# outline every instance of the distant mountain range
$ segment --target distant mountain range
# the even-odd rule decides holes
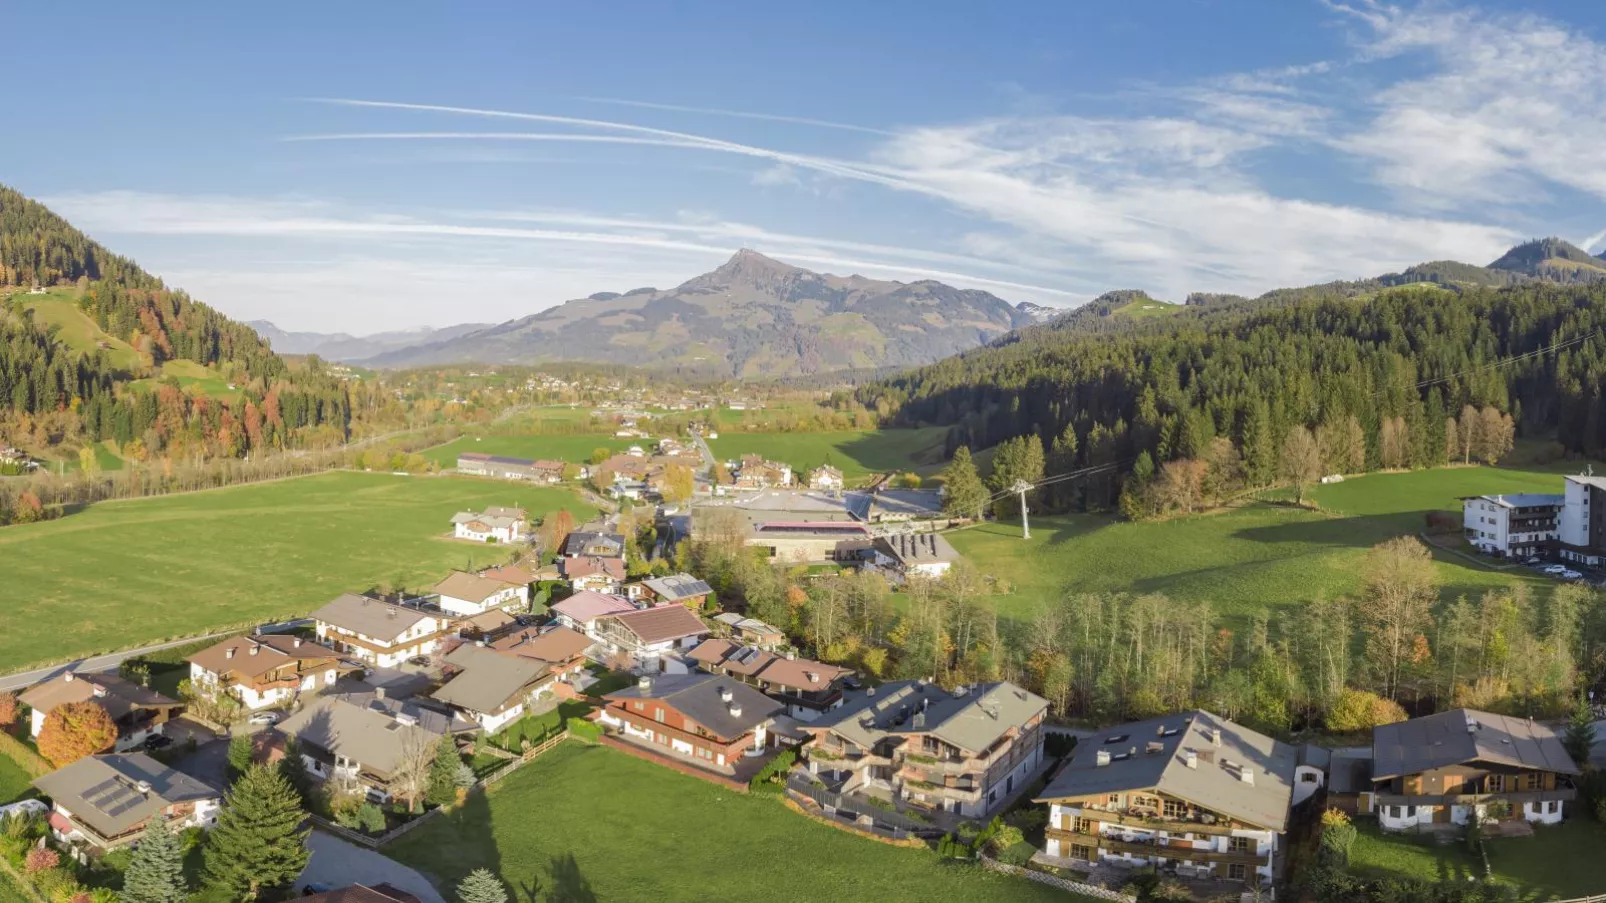
[[[583,360],[755,378],[922,364],[987,343],[1019,327],[1038,322],[1044,309],[1034,305],[1014,306],[987,292],[957,289],[935,281],[905,283],[817,273],[782,263],[750,250],[740,250],[722,267],[669,289],[642,288],[623,293],[603,292],[505,323],[379,353],[362,362],[373,366],[406,367],[461,362],[524,364],[558,360]]]
[[[352,362],[404,348],[432,342],[446,341],[461,335],[483,329],[490,325],[481,323],[465,324],[441,328],[423,327],[358,336],[345,333],[296,332],[282,330],[268,320],[254,320],[247,323],[269,342],[274,350],[281,354],[299,355],[314,354],[331,361]]]

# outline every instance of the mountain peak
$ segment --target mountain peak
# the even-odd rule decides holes
[[[778,261],[752,249],[741,248],[726,262],[713,273],[732,275],[761,272],[768,274],[787,272],[802,272],[799,268]]]

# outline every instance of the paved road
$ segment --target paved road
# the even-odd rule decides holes
[[[704,463],[704,467],[702,475],[711,479],[715,468],[716,460],[703,435],[699,431],[692,434],[695,439],[703,457]]]
[[[87,658],[23,672],[0,676],[0,691],[21,689],[48,679],[67,670],[92,673],[114,671],[125,660],[146,654],[228,635],[236,631],[224,631]],[[262,632],[285,632],[303,624],[311,624],[310,620],[302,620],[265,625],[260,628]]]
[[[328,834],[314,830],[307,840],[313,855],[294,885],[299,888],[309,883],[327,884],[331,887],[343,887],[354,883],[369,886],[385,883],[409,892],[425,903],[445,903],[442,896],[421,873],[377,852],[363,848]]]

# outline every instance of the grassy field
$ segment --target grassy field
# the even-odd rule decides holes
[[[127,342],[107,334],[88,316],[79,309],[74,298],[76,289],[51,289],[44,295],[23,294],[19,296],[26,308],[33,311],[36,323],[57,327],[56,337],[62,344],[88,355],[101,347],[114,367],[132,371],[138,364],[138,355]]]
[[[1133,523],[1086,515],[1032,518],[1032,540],[1022,541],[1018,522],[988,524],[950,534],[954,546],[986,573],[1006,579],[1015,591],[999,600],[1002,613],[1024,618],[1065,593],[1098,591],[1159,592],[1178,599],[1211,601],[1221,613],[1240,618],[1261,609],[1294,605],[1320,595],[1333,596],[1357,591],[1359,565],[1369,547],[1394,536],[1421,531],[1427,510],[1460,511],[1457,496],[1495,492],[1560,491],[1560,479],[1553,473],[1475,467],[1364,476],[1320,488],[1311,495],[1322,511],[1262,502],[1205,515],[1159,522]],[[1446,599],[1524,580],[1539,588],[1550,584],[1526,570],[1495,571],[1448,553],[1437,552],[1438,565]],[[1139,550],[1163,550],[1163,554],[1137,554]]]
[[[942,457],[945,428],[933,427],[920,429],[814,432],[722,433],[718,439],[710,440],[710,448],[719,460],[737,459],[746,454],[759,454],[791,465],[795,471],[802,472],[828,462],[841,469],[847,479],[893,470],[932,474],[946,465]]]
[[[220,401],[232,401],[241,393],[233,388],[214,370],[194,361],[186,360],[170,360],[162,365],[160,376],[133,381],[128,384],[129,388],[138,391],[152,391],[157,384],[168,378],[175,379],[184,390],[194,389]]]
[[[443,445],[432,448],[422,453],[427,458],[438,463],[444,468],[455,467],[457,457],[460,452],[479,452],[489,454],[530,459],[555,459],[577,464],[589,461],[595,448],[606,448],[612,451],[622,451],[634,444],[649,448],[652,443],[648,440],[619,439],[609,435],[533,435],[529,436],[496,436],[480,437],[464,436]]]
[[[30,903],[29,899],[23,895],[22,891],[4,874],[0,874],[0,903]]]
[[[425,478],[339,472],[303,478],[165,497],[99,504],[64,519],[0,529],[0,573],[4,574],[6,606],[0,610],[0,670],[193,633],[232,624],[308,612],[343,592],[396,583],[415,588],[432,584],[451,569],[506,560],[505,548],[444,539],[453,512],[496,504],[524,505],[534,517],[564,506],[581,522],[596,512],[569,491],[454,477]]]
[[[386,854],[425,871],[453,887],[469,870],[484,866],[505,877],[519,899],[605,900],[609,903],[700,903],[760,897],[768,903],[800,903],[833,900],[874,900],[883,903],[926,903],[937,900],[1064,903],[1077,900],[1061,891],[958,864],[944,865],[929,851],[888,846],[819,824],[787,810],[771,796],[748,797],[609,749],[570,742],[514,774],[487,795],[472,797],[462,808],[387,847]]]
[[[1597,861],[1601,850],[1606,848],[1606,827],[1580,814],[1555,827],[1538,827],[1533,837],[1486,840],[1486,848],[1496,881],[1513,886],[1523,901],[1540,901],[1590,895],[1606,890],[1606,872]],[[1410,835],[1384,835],[1368,820],[1357,825],[1359,833],[1350,853],[1350,869],[1357,874],[1379,877],[1408,877],[1426,880],[1464,880],[1481,874],[1481,868],[1463,842],[1439,844],[1429,838]]]
[[[32,795],[31,780],[26,770],[8,755],[0,750],[0,807]]]

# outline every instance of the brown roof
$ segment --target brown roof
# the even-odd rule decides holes
[[[504,610],[499,608],[495,608],[467,618],[458,623],[462,626],[467,626],[481,632],[490,632],[498,630],[516,622],[515,618]]]
[[[616,580],[623,580],[627,574],[625,562],[618,558],[588,557],[575,557],[562,560],[561,565],[564,577],[568,579],[573,579],[596,574],[604,574]]]
[[[507,589],[513,582],[496,579],[486,575],[478,575],[454,570],[449,576],[433,587],[433,592],[443,596],[475,603],[483,602],[492,596]]]
[[[506,565],[487,569],[481,572],[481,576],[505,583],[519,585],[526,585],[534,582],[535,577],[530,571],[518,565]]]
[[[127,714],[137,708],[177,707],[180,703],[152,690],[140,686],[115,675],[103,674],[77,674],[70,671],[32,687],[20,695],[19,699],[31,708],[46,713],[61,705],[73,702],[96,701],[115,719]]]
[[[758,677],[769,684],[792,689],[809,691],[825,689],[838,679],[852,673],[850,669],[806,659],[792,659],[778,656],[758,673]]]
[[[235,637],[216,644],[189,657],[189,661],[212,673],[220,675],[233,672],[246,679],[258,677],[294,660],[308,661],[337,660],[339,655],[327,647],[294,636],[273,634],[269,635]],[[228,656],[232,649],[233,657]]]
[[[382,883],[369,888],[359,884],[326,892],[297,898],[302,903],[421,903],[418,897],[387,884]]]
[[[650,644],[708,633],[708,628],[700,619],[683,605],[670,604],[611,616],[638,637],[643,643]]]
[[[538,634],[533,634],[527,631],[506,636],[492,643],[493,648],[520,656],[557,664],[568,662],[580,656],[593,642],[591,638],[567,627],[559,626]]]
[[[734,651],[739,648],[739,645],[728,640],[719,638],[710,638],[699,645],[689,653],[690,657],[697,661],[712,664],[717,664],[723,661]]]
[[[346,592],[313,613],[311,617],[317,621],[383,641],[394,641],[421,621],[439,616],[415,607],[398,605],[369,597]]]

